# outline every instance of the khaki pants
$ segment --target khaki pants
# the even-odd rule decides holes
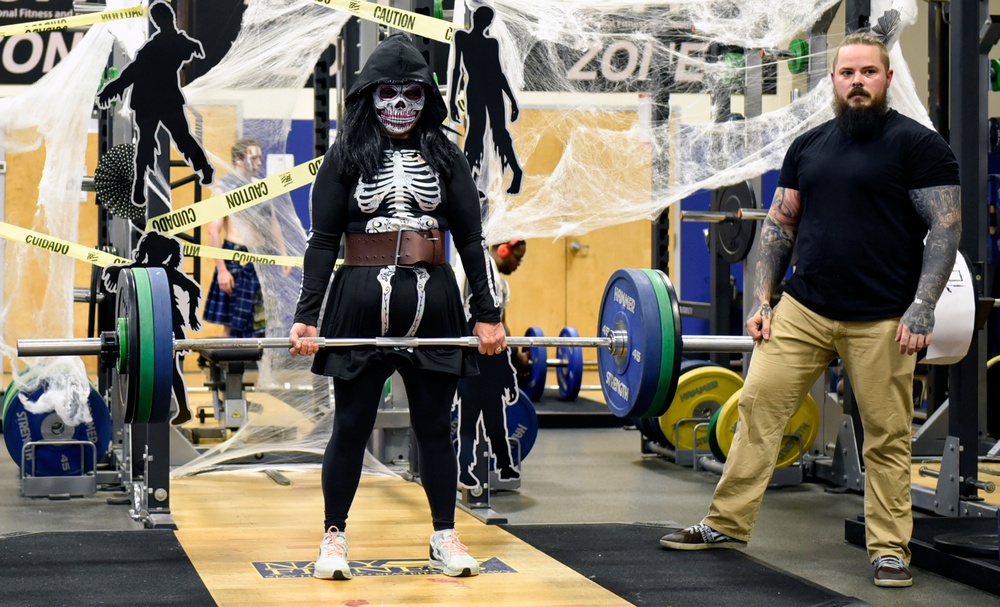
[[[866,470],[865,497],[866,539],[870,560],[886,555],[897,555],[908,563],[911,556],[908,545],[912,531],[910,483],[912,406],[912,381],[916,357],[899,353],[895,337],[899,320],[837,322],[811,312],[786,294],[773,311],[770,340],[757,343],[738,407],[739,419],[736,434],[721,478],[704,522],[714,529],[747,542],[759,512],[760,505],[774,465],[786,423],[817,378],[836,357],[842,358],[856,395],[864,432],[863,458]]]

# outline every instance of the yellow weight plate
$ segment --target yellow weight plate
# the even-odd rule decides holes
[[[716,366],[708,366],[690,370],[681,375],[673,398],[665,414],[658,419],[663,433],[674,447],[680,450],[692,450],[696,442],[698,449],[707,449],[707,427],[698,429],[696,438],[693,431],[696,424],[708,422],[712,416],[743,384],[742,376],[730,370]]]
[[[813,398],[808,393],[799,407],[789,420],[784,430],[786,437],[782,439],[776,463],[776,467],[787,467],[793,465],[800,457],[800,445],[799,441],[786,435],[796,435],[801,438],[801,453],[808,453],[819,432],[820,420],[819,407]]]
[[[796,435],[801,438],[802,452],[807,453],[818,435],[820,422],[819,407],[813,398],[807,394],[803,402],[793,414],[784,428],[784,435]],[[738,406],[741,390],[734,393],[723,405],[715,425],[715,435],[719,449],[727,458],[735,435],[738,419]],[[776,467],[789,467],[799,460],[799,440],[791,436],[787,436],[782,439],[776,462]]]
[[[717,458],[724,462],[729,454],[735,434],[738,420],[738,406],[741,389],[733,393],[720,409],[714,428],[719,450],[723,456],[722,458]]]

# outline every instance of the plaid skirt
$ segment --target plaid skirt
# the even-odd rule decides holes
[[[234,278],[234,288],[231,294],[224,293],[218,285],[218,271],[214,272],[213,277],[206,300],[203,319],[207,322],[229,326],[231,336],[235,338],[264,337],[266,328],[261,323],[255,328],[254,315],[255,307],[263,307],[262,289],[253,264],[242,265],[232,260],[226,260],[225,265]],[[225,241],[222,248],[244,252],[249,252],[245,246]]]

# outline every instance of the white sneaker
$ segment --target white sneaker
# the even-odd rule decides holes
[[[446,575],[454,577],[465,577],[478,575],[480,570],[479,562],[468,554],[466,546],[459,541],[459,535],[457,531],[450,529],[436,532],[432,535],[430,545],[430,567],[443,571]]]
[[[318,557],[315,563],[313,577],[321,579],[346,580],[351,578],[352,574],[347,561],[348,551],[348,543],[345,533],[340,531],[335,527],[330,527],[322,540]]]

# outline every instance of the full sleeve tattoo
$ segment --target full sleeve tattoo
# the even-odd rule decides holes
[[[903,316],[902,321],[913,334],[930,334],[934,326],[934,308],[950,277],[955,261],[961,233],[960,186],[950,185],[911,190],[909,194],[917,212],[929,227],[923,255],[921,273],[914,301]]]
[[[791,258],[802,210],[801,201],[798,190],[779,187],[776,191],[768,214],[762,225],[759,256],[756,266],[756,282],[754,288],[755,303],[752,309],[751,316],[759,312],[765,318],[770,318],[771,300],[774,293],[788,269]]]

